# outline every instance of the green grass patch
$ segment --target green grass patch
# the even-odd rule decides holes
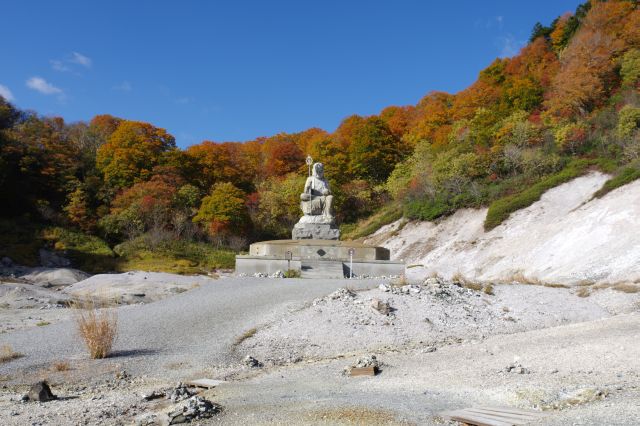
[[[0,220],[0,257],[6,256],[12,259],[16,264],[28,266],[36,266],[40,265],[39,250],[45,248],[56,251],[72,261],[72,266],[90,273],[97,273],[115,270],[115,255],[106,242],[95,236],[87,235],[74,230],[57,227],[48,227],[31,221],[25,218]]]
[[[235,251],[218,249],[207,243],[175,240],[170,239],[156,244],[151,244],[148,235],[120,244],[113,251],[106,242],[98,237],[85,234],[76,230],[59,227],[49,227],[21,218],[0,220],[0,257],[8,256],[17,264],[28,266],[39,266],[39,252],[41,248],[53,250],[70,259],[74,267],[89,273],[122,272],[133,270],[142,270],[186,274],[207,273],[218,268],[231,269],[235,264]]]
[[[340,226],[341,238],[345,240],[353,240],[371,235],[383,226],[402,218],[403,214],[401,206],[397,203],[393,203],[385,206],[369,217],[352,224],[343,224]]]
[[[600,198],[615,189],[625,185],[634,181],[640,178],[640,169],[635,167],[624,167],[621,172],[612,178],[605,182],[603,186],[594,194],[594,198]]]
[[[301,271],[292,269],[289,269],[284,272],[284,277],[287,278],[300,278],[301,276]]]
[[[423,200],[410,200],[405,206],[405,216],[411,219],[424,220],[431,221],[451,213],[455,211],[455,207],[448,203],[446,199],[440,196],[438,196],[433,199]]]
[[[142,270],[156,272],[164,272],[182,274],[194,274],[207,273],[215,269],[232,269],[235,265],[235,252],[227,249],[218,249],[207,243],[168,239],[154,244],[149,243],[149,238],[144,235],[133,240],[118,245],[113,249],[118,255],[116,271]]]
[[[57,251],[63,251],[67,257],[69,257],[75,267],[84,271],[91,273],[99,273],[113,271],[116,267],[116,263],[115,254],[106,242],[98,237],[85,234],[79,231],[58,227],[49,227],[43,229],[42,234],[44,240],[48,243],[47,246],[51,247]]]
[[[564,169],[557,173],[547,176],[532,186],[521,192],[498,199],[490,204],[484,224],[484,229],[488,231],[499,225],[509,217],[511,213],[529,206],[539,200],[544,192],[563,183],[567,182],[586,173],[590,167],[598,163],[590,160],[579,159],[573,160],[566,165]]]
[[[475,195],[469,192],[465,192],[453,196],[443,193],[438,194],[434,199],[429,198],[417,200],[411,200],[405,204],[404,215],[410,219],[432,221],[441,217],[455,213],[458,209],[470,207],[479,207],[483,202],[483,194]]]

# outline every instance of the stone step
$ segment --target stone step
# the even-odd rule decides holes
[[[301,278],[344,278],[344,274],[343,263],[340,261],[303,261],[301,265]]]

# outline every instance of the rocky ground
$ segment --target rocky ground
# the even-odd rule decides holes
[[[9,425],[40,424],[164,424],[191,420],[197,424],[442,424],[441,411],[480,405],[495,405],[544,410],[550,414],[539,424],[636,424],[640,411],[640,344],[637,339],[640,322],[640,294],[605,288],[584,293],[581,289],[527,285],[481,285],[447,282],[436,279],[410,283],[379,280],[312,280],[223,277],[187,287],[188,291],[164,293],[174,283],[197,278],[139,273],[112,277],[113,281],[152,291],[157,282],[159,298],[117,307],[120,331],[113,358],[89,360],[75,329],[73,309],[66,308],[69,292],[10,279],[0,285],[1,347],[8,346],[20,356],[0,363],[0,423]],[[46,402],[22,401],[30,386],[46,378],[58,399]],[[348,377],[345,367],[366,365],[374,355],[381,372],[373,377]],[[225,380],[214,389],[197,389],[178,385],[197,378]],[[99,289],[108,276],[78,287]],[[17,324],[12,330],[3,324]]]

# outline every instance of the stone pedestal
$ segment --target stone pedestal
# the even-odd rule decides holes
[[[297,223],[292,230],[292,239],[295,240],[307,239],[322,240],[339,240],[340,232],[336,225],[324,223]]]
[[[382,247],[369,246],[354,242],[347,242],[335,240],[317,240],[303,239],[301,240],[285,240],[267,241],[251,244],[249,254],[236,256],[236,272],[251,275],[258,273],[265,273],[270,275],[278,271],[285,271],[289,269],[300,271],[302,278],[343,278],[351,275],[375,277],[386,276],[399,276],[404,274],[404,261],[390,261],[390,251]]]

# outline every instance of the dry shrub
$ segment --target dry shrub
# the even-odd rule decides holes
[[[0,348],[0,363],[4,363],[15,359],[23,357],[24,355],[18,352],[15,352],[12,347],[8,345],[5,345]]]
[[[478,282],[472,281],[468,279],[459,272],[457,272],[452,276],[451,281],[455,284],[457,284],[462,287],[476,291],[482,291],[486,294],[493,295],[493,291],[494,289],[492,284],[485,284]]]
[[[579,297],[587,297],[591,295],[589,288],[585,287],[581,287],[574,293]]]
[[[233,235],[228,238],[228,246],[234,251],[239,252],[246,249],[248,246],[249,240],[245,237]]]
[[[398,278],[394,279],[391,284],[395,287],[400,287],[404,286],[408,284],[405,274],[401,274]]]
[[[117,313],[115,309],[98,309],[94,303],[84,303],[79,306],[76,317],[76,322],[80,336],[81,336],[89,352],[92,359],[101,359],[109,356],[117,335]]]
[[[471,282],[461,282],[462,286],[465,288],[477,291],[482,291],[483,287],[483,284],[479,283]]]
[[[462,284],[466,282],[467,281],[465,277],[459,272],[457,272],[451,277],[451,281],[454,283],[458,283]]]
[[[252,337],[256,334],[258,330],[254,327],[246,331],[235,340],[234,345],[237,346],[239,345],[246,340]]]
[[[554,283],[546,283],[545,282],[544,287],[555,288],[569,288],[569,286],[564,284]]]
[[[543,285],[543,282],[536,278],[529,277],[525,276],[522,272],[517,272],[512,275],[510,281],[516,283],[530,285]]]
[[[614,290],[626,293],[636,293],[640,292],[640,286],[632,284],[626,283],[620,283],[622,284],[618,284],[613,287]]]
[[[51,366],[52,370],[59,372],[67,371],[71,369],[70,365],[68,361],[57,361],[51,364],[53,365]]]

